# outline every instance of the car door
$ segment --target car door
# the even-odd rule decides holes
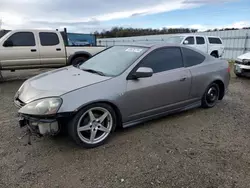
[[[129,114],[127,115],[128,119],[124,121],[130,121],[134,119],[138,119],[155,114],[177,107],[179,103],[183,101],[188,100],[191,83],[191,75],[189,71],[184,68],[181,52],[180,48],[174,47],[168,47],[155,50],[147,55],[138,65],[135,70],[140,67],[147,67],[152,68],[154,73],[152,77],[135,80],[132,79],[127,81],[127,90],[125,96],[127,103],[127,107]]]
[[[44,66],[59,66],[66,65],[66,56],[64,44],[60,42],[58,35],[56,32],[39,32],[39,42],[41,61],[41,65]]]
[[[211,77],[211,72],[207,71],[211,68],[211,65],[210,64],[202,63],[206,60],[205,56],[198,52],[188,48],[184,47],[182,48],[182,52],[183,54],[185,67],[189,70],[192,76],[192,84],[190,92],[190,99],[195,99],[200,100],[202,97],[205,91],[205,90],[209,83],[206,82],[210,80],[209,78]]]
[[[207,45],[205,41],[205,38],[201,36],[197,36],[196,39],[196,48],[204,52],[205,53],[207,53]]]
[[[34,32],[28,32],[21,31],[23,32],[16,32],[14,33],[3,42],[0,54],[1,58],[1,62],[2,68],[29,68],[33,66],[39,66],[40,64],[40,59],[39,50],[35,36]]]

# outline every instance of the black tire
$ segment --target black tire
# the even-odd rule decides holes
[[[102,145],[107,142],[107,141],[110,137],[112,133],[115,129],[117,124],[117,119],[116,114],[114,110],[110,105],[103,103],[94,103],[96,104],[92,104],[85,107],[78,112],[69,123],[68,126],[68,131],[71,138],[80,146],[86,148],[93,148]],[[112,118],[112,126],[110,131],[106,137],[105,138],[105,139],[97,143],[88,143],[81,138],[80,138],[79,134],[84,137],[82,133],[83,132],[87,134],[88,132],[90,135],[90,139],[88,140],[91,140],[91,136],[93,129],[93,127],[89,130],[82,131],[80,134],[78,131],[78,124],[85,121],[86,118],[82,118],[88,111],[96,108],[101,108],[107,110],[110,114]],[[88,120],[87,119],[88,125],[90,120]],[[103,132],[98,130],[97,130],[97,132]],[[106,121],[109,122],[110,124],[110,121]],[[84,127],[86,124],[83,126]]]
[[[216,52],[212,52],[214,53],[211,53],[211,57],[212,56],[216,58],[219,58],[217,53]]]
[[[214,83],[213,83],[209,85],[206,90],[202,98],[202,102],[201,100],[202,106],[204,108],[210,108],[214,107],[217,103],[219,99],[220,91],[218,84]]]
[[[71,64],[76,67],[77,67],[81,64],[85,62],[87,59],[86,57],[80,56],[82,57],[78,57],[74,59],[73,60]]]

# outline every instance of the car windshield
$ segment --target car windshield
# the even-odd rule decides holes
[[[166,39],[167,44],[168,43],[175,44],[180,44],[184,38],[184,36],[173,36]]]
[[[119,75],[123,72],[137,59],[145,52],[146,52],[148,48],[132,46],[115,46],[108,49],[93,57],[78,67],[82,70],[85,70],[94,73],[100,73],[104,76],[109,76],[113,77]]]

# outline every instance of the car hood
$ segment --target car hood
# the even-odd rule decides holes
[[[111,77],[106,77],[80,70],[80,69],[71,66],[47,72],[34,77],[28,80],[21,86],[16,95],[22,102],[27,103],[42,98],[57,96],[59,96],[72,91],[80,88],[89,86],[106,80],[111,79]]]
[[[245,59],[250,59],[250,52],[246,53],[242,55],[241,55],[237,58],[242,60]]]

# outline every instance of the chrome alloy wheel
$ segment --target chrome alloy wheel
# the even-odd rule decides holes
[[[80,118],[77,125],[77,133],[80,139],[84,142],[90,144],[96,144],[101,142],[106,138],[107,138],[111,131],[113,126],[113,119],[111,114],[107,109],[100,107],[93,107],[86,111]]]

